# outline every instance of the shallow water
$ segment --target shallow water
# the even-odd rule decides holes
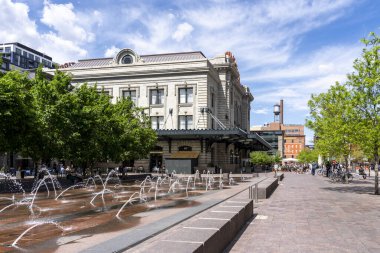
[[[130,197],[133,193],[141,191],[140,182],[124,185],[108,184],[107,188],[112,191],[98,196],[90,203],[94,196],[101,191],[103,186],[72,189],[67,191],[55,201],[55,195],[50,192],[49,198],[46,192],[38,193],[35,200],[32,213],[29,206],[31,195],[27,194],[25,196],[28,200],[21,204],[12,206],[0,213],[0,252],[5,252],[17,250],[29,252],[52,252],[59,244],[70,243],[71,238],[79,238],[94,234],[112,232],[130,228],[139,225],[140,218],[132,215],[154,209],[177,208],[184,208],[200,204],[192,199],[188,199],[185,191],[186,181],[182,180],[181,185],[175,189],[175,193],[168,194],[169,184],[164,182],[159,188],[157,195],[157,201],[153,200],[155,193],[152,185],[147,183],[144,187],[146,202],[137,200],[132,205],[128,204],[121,213],[119,218],[114,217],[121,207]],[[20,234],[33,225],[46,221],[53,221],[59,223],[63,230],[51,224],[46,224],[35,227],[24,236],[16,246],[20,248],[9,247]],[[205,192],[205,186],[197,181],[195,190],[189,187],[188,192],[189,197],[199,196]],[[0,194],[0,210],[12,203],[11,194]],[[21,200],[25,197],[21,194],[14,194],[16,202]],[[220,183],[216,179],[211,188],[217,190]],[[223,185],[229,185],[226,181]]]

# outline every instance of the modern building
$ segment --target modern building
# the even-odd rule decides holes
[[[63,65],[62,71],[71,73],[73,84],[79,85],[86,82],[91,85],[97,84],[99,91],[107,92],[115,103],[120,97],[130,97],[134,102],[136,106],[144,108],[146,114],[150,116],[152,129],[156,129],[158,136],[158,143],[147,159],[134,161],[134,167],[142,166],[145,171],[150,171],[155,167],[166,167],[169,171],[174,169],[178,172],[191,172],[217,166],[226,172],[231,171],[236,171],[245,165],[251,151],[256,150],[267,150],[272,147],[257,134],[249,132],[250,120],[250,107],[253,97],[248,87],[241,84],[239,70],[234,56],[229,52],[210,59],[206,58],[202,52],[184,52],[167,54],[139,55],[131,49],[123,49],[113,58],[87,59],[74,64]],[[51,70],[45,70],[49,73],[54,74]]]
[[[0,72],[4,73],[11,70],[28,71],[30,77],[33,77],[35,69],[41,64],[46,68],[51,69],[54,67],[52,58],[49,56],[36,50],[17,42],[12,43],[0,43],[0,56],[2,59],[2,63],[0,67]],[[32,167],[33,163],[31,159],[23,157],[20,155],[9,152],[4,154],[0,154],[0,167],[12,167],[16,168],[20,167],[23,168]]]
[[[282,157],[284,157],[284,144],[285,132],[282,130],[278,128],[268,127],[272,130],[266,129],[265,124],[265,126],[255,127],[251,127],[251,132],[258,134],[258,135],[270,144],[272,148],[268,153],[273,154],[271,155],[277,154],[281,156]]]
[[[53,68],[53,62],[51,57],[47,55],[29,47],[17,42],[12,43],[4,43],[0,44],[0,55],[2,56],[3,62],[0,71],[5,72],[11,70],[20,70],[20,71],[36,69],[40,64],[47,68]]]
[[[304,126],[299,124],[284,124],[284,104],[282,99],[279,104],[275,104],[273,112],[274,114],[274,122],[268,123],[261,127],[251,128],[251,132],[256,133],[272,145],[272,153],[277,152],[284,158],[297,158],[299,153],[305,148],[305,141]]]

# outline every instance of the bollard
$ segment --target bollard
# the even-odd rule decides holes
[[[255,202],[258,203],[258,184],[255,184]]]

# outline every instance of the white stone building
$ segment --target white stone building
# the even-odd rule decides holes
[[[86,82],[91,85],[95,85],[109,94],[114,102],[121,97],[130,97],[138,107],[143,107],[146,114],[150,116],[153,128],[157,130],[159,140],[156,147],[146,159],[134,161],[134,167],[142,166],[145,171],[151,171],[153,167],[166,167],[170,171],[174,169],[178,172],[193,172],[197,169],[202,170],[208,167],[219,167],[226,171],[235,171],[244,166],[250,151],[271,149],[269,144],[255,134],[249,134],[250,120],[250,103],[254,100],[249,88],[240,83],[240,76],[234,56],[229,52],[211,59],[206,58],[202,52],[185,52],[168,54],[140,55],[129,49],[123,49],[113,58],[79,60],[74,66],[70,64],[60,70],[72,73],[73,84],[81,84]]]

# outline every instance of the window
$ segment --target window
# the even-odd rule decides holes
[[[14,54],[12,60],[12,62],[13,64],[18,66],[19,64],[19,62],[20,56],[16,54]]]
[[[34,60],[34,55],[29,53],[28,56],[29,61],[30,60]]]
[[[26,51],[23,51],[23,55],[26,59],[27,58],[27,54],[28,55]]]
[[[6,53],[10,53],[11,51],[11,47],[5,47],[5,51],[4,52]]]
[[[97,90],[98,94],[103,94],[109,96],[111,96],[111,94],[110,90],[98,90],[98,92]]]
[[[182,115],[183,116],[179,116],[179,129],[190,129],[192,128],[192,124],[193,118],[192,116]]]
[[[129,64],[133,63],[133,59],[131,55],[125,55],[122,59],[122,64]]]
[[[151,123],[152,129],[163,129],[164,125],[164,117],[162,116],[152,116],[151,119]]]
[[[211,93],[211,107],[214,107],[214,93]]]
[[[192,151],[192,147],[188,146],[180,146],[178,149],[178,151]]]
[[[180,88],[179,91],[179,103],[183,104],[184,103],[193,103],[193,88]]]
[[[22,53],[21,49],[17,48],[16,47],[16,52],[18,55],[22,55]]]
[[[122,94],[123,98],[128,99],[126,98],[130,98],[133,102],[135,105],[137,101],[136,96],[136,90],[125,90],[121,92],[123,93]]]
[[[150,104],[152,105],[159,104],[163,104],[164,96],[164,89],[154,89],[156,90],[151,90],[150,97]]]
[[[36,56],[35,59],[35,61],[39,63],[40,61],[40,57]]]

